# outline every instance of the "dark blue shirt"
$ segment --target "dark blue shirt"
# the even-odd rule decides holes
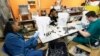
[[[8,33],[6,37],[4,45],[6,46],[8,52],[13,56],[19,55],[20,56],[26,56],[28,52],[32,49],[34,51],[36,47],[38,42],[37,43],[38,33],[35,33],[33,37],[27,41],[25,41],[23,36],[21,34],[15,33]],[[34,54],[34,53],[33,52],[33,54]]]

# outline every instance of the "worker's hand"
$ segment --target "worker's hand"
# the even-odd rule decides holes
[[[79,23],[75,25],[75,27],[78,31],[83,29],[82,23]]]
[[[39,50],[43,50],[43,51],[48,49],[48,43],[45,43],[44,46],[39,49]]]
[[[33,36],[34,37],[37,39],[38,39],[39,32],[37,31],[36,30]]]
[[[84,31],[82,31],[82,30],[78,30],[79,33]]]
[[[81,27],[78,25],[75,26],[75,27],[78,31],[81,30]]]
[[[38,43],[42,43],[42,42],[38,37],[37,41],[38,39]]]

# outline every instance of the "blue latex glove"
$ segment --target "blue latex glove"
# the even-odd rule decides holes
[[[75,25],[75,28],[78,30],[82,30],[83,28],[82,23],[77,23],[79,24]]]
[[[35,39],[38,39],[39,32],[37,31],[36,31],[33,36]]]

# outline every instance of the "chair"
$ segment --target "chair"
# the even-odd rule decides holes
[[[88,56],[100,56],[100,36],[98,39],[94,39],[97,41],[94,43],[94,45],[90,43],[92,42],[89,40],[89,44],[88,45],[84,45],[74,42],[71,41],[68,45],[68,50],[69,48],[68,52],[72,55],[75,55],[74,50],[75,52],[75,47],[76,47],[89,53],[91,54]],[[97,43],[98,43],[99,44],[97,44]],[[96,45],[95,45],[95,44],[96,44]]]
[[[90,53],[90,56],[99,56],[100,54],[100,36],[99,39],[94,39],[97,41],[93,44],[92,45],[90,40],[89,43],[89,45],[87,46],[83,46],[85,45],[78,44],[77,47]]]

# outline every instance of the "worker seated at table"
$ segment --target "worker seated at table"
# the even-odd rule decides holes
[[[20,34],[17,32],[20,30],[20,26],[19,26],[18,22],[10,21],[8,23],[7,21],[4,32],[5,41],[3,46],[3,50],[8,54],[11,56],[43,56],[43,50],[47,49],[45,48],[47,47],[44,48],[36,49],[38,43],[40,43],[40,41],[38,39],[38,34],[40,33],[36,32],[35,33],[29,40],[25,41],[24,37]]]
[[[78,43],[83,44],[85,45],[90,43],[93,44],[97,41],[94,39],[98,39],[100,35],[100,19],[98,19],[96,13],[93,11],[89,11],[86,15],[87,19],[90,23],[87,28],[87,29],[83,31],[81,30],[78,31],[80,35],[76,36],[78,37],[73,38],[73,41]]]
[[[58,13],[57,12],[55,9],[51,9],[49,15],[49,16],[51,20],[50,26],[51,25],[56,25],[58,17]]]
[[[56,3],[52,6],[51,7],[52,10],[53,8],[57,11],[59,12],[60,10],[61,12],[61,2],[59,1],[60,2],[54,2]]]

